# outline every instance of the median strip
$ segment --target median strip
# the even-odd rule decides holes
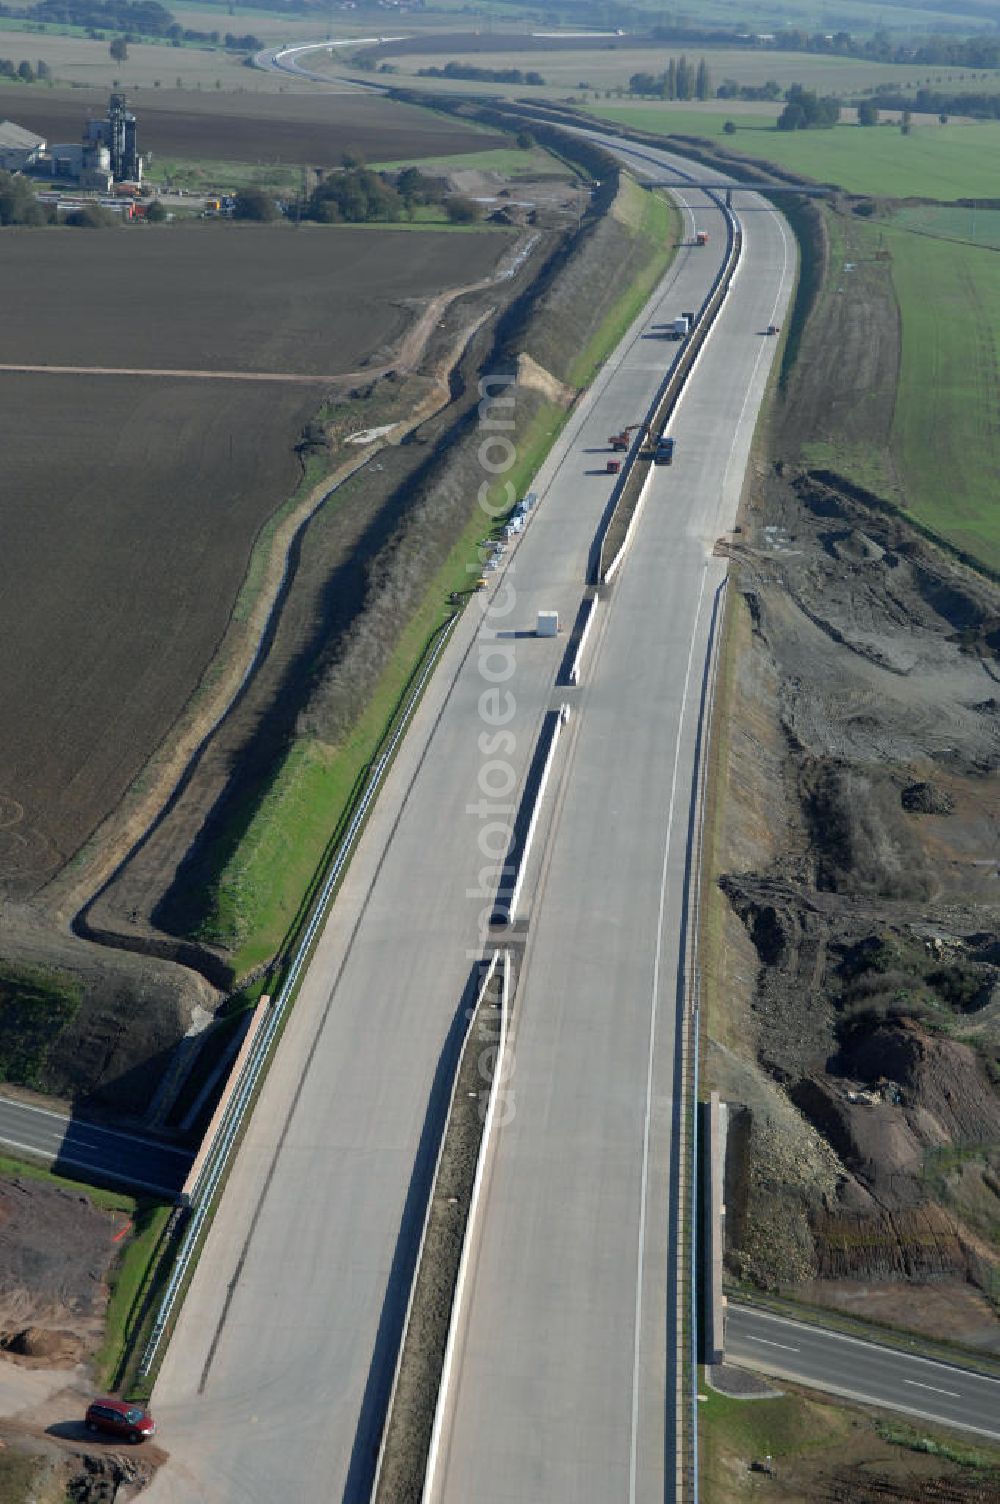
[[[510,982],[509,954],[497,951],[485,964],[485,977],[473,1010],[454,1082],[447,1122],[436,1163],[371,1495],[373,1504],[415,1504],[430,1496],[440,1458],[441,1441],[450,1405],[455,1344],[464,1304],[464,1292],[477,1226],[477,1215],[503,1083]]]
[[[697,316],[686,346],[654,404],[650,418],[643,428],[644,437],[626,461],[626,469],[601,540],[596,579],[602,584],[610,583],[624,558],[650,485],[655,464],[653,447],[675,409],[688,378],[695,366],[733,281],[742,250],[742,235],[735,215],[720,204],[727,220],[729,238],[726,258],[706,301]]]

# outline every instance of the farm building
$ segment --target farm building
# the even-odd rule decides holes
[[[46,139],[9,120],[0,121],[0,169],[11,172],[19,172],[33,166],[46,148]]]

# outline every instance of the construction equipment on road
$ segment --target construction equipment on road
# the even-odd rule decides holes
[[[618,474],[621,469],[621,462],[616,460],[611,460],[609,459],[606,464],[606,472],[609,474]]]
[[[627,450],[632,434],[642,425],[634,423],[625,426],[618,434],[610,435],[608,441],[611,448],[616,451],[622,451]]]
[[[700,230],[695,231],[695,244],[700,247],[706,246],[709,240],[709,236],[708,232]]]
[[[674,319],[671,324],[669,330],[669,337],[675,340],[682,340],[687,337],[690,331],[690,322],[688,314],[683,314]]]
[[[657,443],[654,455],[654,464],[672,464],[675,442],[672,437],[661,435]]]

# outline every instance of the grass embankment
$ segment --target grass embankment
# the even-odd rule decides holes
[[[995,501],[995,475],[1000,467],[1000,436],[993,417],[1000,403],[1000,377],[996,354],[1000,336],[1000,291],[994,250],[917,234],[884,221],[863,225],[830,217],[833,253],[826,297],[836,296],[846,277],[844,256],[889,251],[888,269],[900,312],[902,340],[897,392],[888,453],[859,448],[839,436],[835,414],[826,434],[805,445],[804,455],[808,463],[834,469],[854,482],[898,503],[917,524],[992,570],[1000,569],[1000,520]]]
[[[161,1270],[161,1258],[167,1226],[173,1211],[170,1205],[147,1198],[134,1201],[133,1231],[113,1272],[103,1341],[93,1361],[99,1387],[131,1389],[129,1383],[139,1356],[140,1340],[152,1314],[149,1296]]]
[[[599,326],[571,364],[568,383],[581,389],[590,383],[602,362],[623,336],[651,294],[667,263],[668,257],[665,253],[675,227],[675,212],[664,198],[644,191],[627,181],[620,218],[629,226],[634,240],[646,243],[652,250],[658,248],[665,254],[651,255],[628,289],[606,313]]]
[[[451,592],[467,592],[480,571],[480,543],[484,528],[484,514],[477,508],[446,560],[430,581],[423,603],[406,628],[366,710],[343,743],[335,748],[309,736],[298,739],[289,750],[213,889],[213,907],[200,926],[200,938],[230,948],[238,976],[277,953],[300,911],[303,896],[313,885],[333,833],[341,827],[364,774],[390,730],[410,682],[431,643],[452,613],[444,606]],[[553,403],[542,408],[519,448],[518,462],[506,476],[522,495],[565,419]],[[503,496],[502,483],[497,481],[490,501],[497,505]]]
[[[44,1071],[51,1049],[78,1011],[83,997],[79,985],[68,975],[32,967],[17,967],[5,962],[0,969],[0,1079],[20,1085],[40,1089],[45,1089]]]
[[[591,107],[592,115],[654,134],[698,135],[752,158],[764,159],[819,182],[834,183],[850,193],[951,199],[997,196],[995,164],[1000,148],[1000,121],[981,121],[971,124],[929,124],[916,126],[905,136],[897,125],[887,124],[869,128],[844,123],[829,130],[779,131],[773,121],[765,117],[651,106]],[[725,135],[723,127],[728,118],[737,126],[735,134]]]
[[[421,604],[403,632],[364,712],[343,742],[333,747],[313,737],[301,737],[291,746],[249,820],[244,810],[233,818],[243,824],[243,833],[221,832],[218,849],[231,851],[215,879],[198,932],[199,938],[230,950],[238,977],[277,953],[302,914],[303,895],[310,893],[368,767],[388,733],[414,674],[452,610],[446,603],[451,592],[466,593],[479,572],[485,516],[479,506],[471,506],[468,520],[448,555],[427,584]],[[616,212],[639,249],[633,282],[622,290],[574,358],[568,380],[582,386],[619,341],[670,259],[670,209],[661,201],[628,181]],[[542,402],[518,440],[517,464],[492,486],[491,502],[498,506],[507,481],[522,496],[565,422],[565,411],[553,402]]]
[[[931,1499],[937,1476],[981,1485],[991,1492],[960,1494],[960,1498],[992,1498],[1000,1473],[1000,1453],[976,1442],[924,1427],[918,1430],[902,1421],[885,1421],[837,1403],[790,1391],[770,1400],[743,1400],[721,1395],[702,1386],[705,1397],[699,1406],[702,1467],[702,1495],[706,1504],[730,1504],[733,1499],[767,1493],[786,1500],[793,1498],[847,1498],[850,1485],[877,1484],[881,1478],[911,1484],[914,1498]],[[775,1477],[749,1473],[749,1462],[769,1459]],[[915,1466],[917,1453],[927,1457],[918,1472]],[[893,1488],[890,1497],[902,1498]]]

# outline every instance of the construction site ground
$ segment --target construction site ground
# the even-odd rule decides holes
[[[725,543],[733,558],[717,739],[713,871],[704,941],[709,1009],[705,1080],[733,1104],[727,1191],[727,1268],[731,1279],[989,1351],[1000,1351],[1000,904],[997,856],[1000,742],[1000,587],[925,539],[881,499],[802,461],[820,410],[839,413],[838,438],[879,452],[890,425],[899,315],[882,279],[860,277],[809,321],[784,395],[777,394],[749,483],[742,531]]]

